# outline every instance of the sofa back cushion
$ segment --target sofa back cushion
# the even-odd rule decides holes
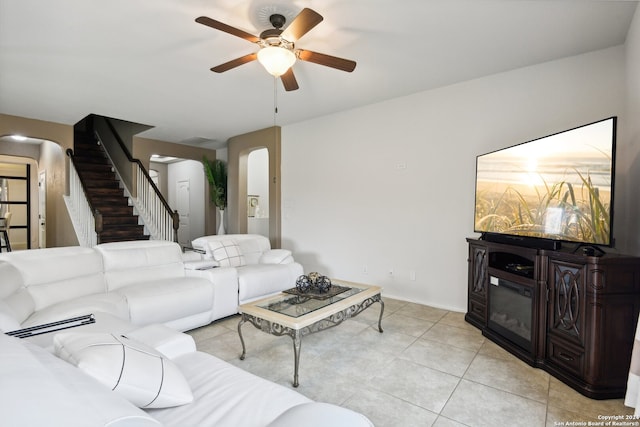
[[[22,328],[16,317],[13,313],[13,310],[2,300],[0,300],[0,333],[14,331]]]
[[[105,279],[108,292],[137,283],[146,282],[174,277],[184,277],[185,273],[180,246],[176,243],[167,241],[151,240],[149,241],[140,241],[118,242],[101,244],[94,247],[103,257]]]
[[[219,235],[203,236],[192,241],[192,247],[205,251],[205,258],[210,259],[214,259],[213,251],[220,246],[218,242],[225,241],[234,241],[238,246],[246,264],[258,264],[260,259],[264,252],[269,251],[271,247],[269,239],[262,235],[250,234],[230,234],[228,235]]]
[[[10,263],[6,261],[0,260],[0,315],[4,320],[3,325],[0,325],[0,329],[7,331],[14,329],[7,329],[10,327],[15,329],[15,323],[21,323],[31,315],[35,309],[35,304],[33,299],[25,287],[23,278],[18,269]],[[15,322],[10,322],[12,318]]]
[[[0,259],[12,265],[19,273],[22,279],[22,284],[27,290],[33,301],[35,310],[40,310],[51,305],[64,301],[82,296],[105,292],[102,258],[94,249],[75,246],[71,247],[50,248],[19,251],[3,254]],[[24,305],[24,295],[19,297]],[[11,307],[13,303],[8,302]]]

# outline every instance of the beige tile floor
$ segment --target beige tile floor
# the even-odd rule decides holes
[[[489,426],[557,426],[574,422],[598,421],[598,416],[632,414],[633,410],[624,406],[621,399],[600,401],[588,399],[540,369],[532,368],[482,336],[479,330],[465,322],[463,314],[383,297],[385,304],[382,334],[376,331],[380,305],[376,304],[356,317],[334,328],[303,338],[300,365],[300,385],[297,390],[312,399],[337,404],[363,413],[369,417],[377,427],[418,426],[422,427]],[[292,340],[288,337],[274,337],[259,331],[250,324],[242,326],[247,348],[247,358],[240,362],[241,345],[237,333],[238,315],[189,332],[196,341],[198,349],[216,356],[255,374],[292,388],[293,362]]]

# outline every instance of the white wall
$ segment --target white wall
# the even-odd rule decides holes
[[[625,121],[624,133],[627,143],[618,153],[618,167],[625,171],[624,180],[625,197],[628,202],[624,211],[621,215],[622,221],[613,226],[623,225],[618,229],[626,231],[624,242],[626,251],[640,256],[640,193],[638,187],[640,183],[640,7],[636,11],[626,42],[627,102],[626,115],[629,119]]]
[[[282,162],[283,246],[292,250],[307,272],[317,271],[330,276],[384,286],[385,295],[460,311],[466,311],[467,289],[467,236],[473,236],[475,157],[480,154],[615,115],[622,116],[624,105],[624,50],[622,46],[483,78],[283,127]]]
[[[177,206],[176,195],[176,186],[179,181],[189,180],[190,209],[189,232],[190,236],[187,240],[192,240],[198,237],[205,235],[205,201],[209,200],[205,195],[205,189],[203,167],[201,162],[190,160],[185,160],[178,162],[169,164],[167,169],[168,193],[168,202],[170,206]]]

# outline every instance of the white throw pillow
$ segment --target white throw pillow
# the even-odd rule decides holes
[[[183,405],[193,401],[193,395],[186,380],[175,364],[151,347],[125,337],[107,333],[59,333],[54,338],[54,350],[56,355],[77,367],[121,395],[140,408],[162,408]]]
[[[209,241],[209,250],[215,260],[223,267],[237,267],[245,265],[246,263],[245,259],[239,246],[234,240],[230,239],[225,240]]]

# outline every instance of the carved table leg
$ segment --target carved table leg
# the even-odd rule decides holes
[[[381,306],[378,324],[378,328],[380,333],[384,332],[383,331],[381,324],[382,319],[384,311],[384,303],[380,296],[379,294],[377,299]]]
[[[242,346],[242,353],[240,357],[240,361],[245,359],[246,349],[244,340],[242,334],[241,328],[242,326],[246,321],[244,314],[243,314],[241,319],[238,325],[238,332]]]
[[[299,367],[299,361],[300,357],[301,347],[302,336],[300,330],[296,330],[292,336],[293,340],[294,356],[294,378],[293,387],[298,387],[299,385],[298,377]]]

